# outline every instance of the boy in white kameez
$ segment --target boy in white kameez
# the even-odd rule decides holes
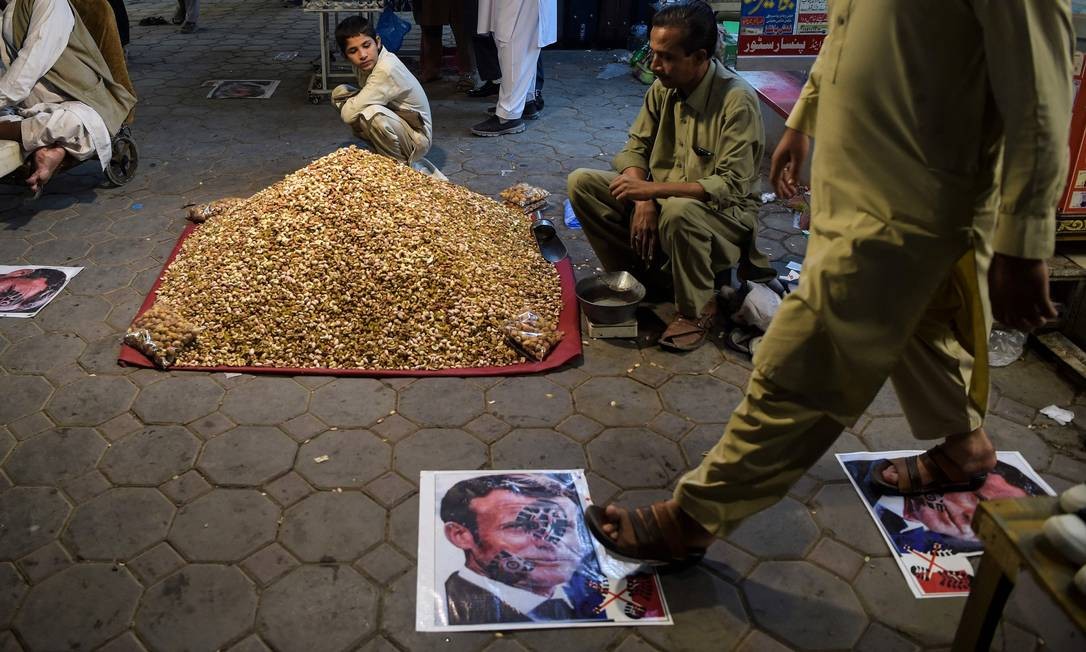
[[[0,0],[4,7],[0,22],[0,61],[3,65],[0,81],[0,139],[18,141],[26,156],[33,156],[33,171],[26,182],[37,196],[67,155],[81,161],[97,156],[104,170],[111,157],[111,134],[116,133],[136,101],[135,96],[114,80],[95,41],[68,0]]]

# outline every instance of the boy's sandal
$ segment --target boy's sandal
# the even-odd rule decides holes
[[[705,555],[705,549],[688,547],[681,539],[682,527],[675,515],[662,502],[631,510],[620,508],[618,541],[614,540],[603,531],[603,525],[608,523],[604,507],[590,505],[585,512],[585,521],[593,536],[609,551],[616,555],[652,566],[684,567],[695,564]]]
[[[985,472],[969,476],[963,471],[960,465],[951,458],[945,449],[945,444],[940,444],[919,455],[882,461],[872,466],[869,473],[871,483],[884,495],[910,496],[926,494],[940,494],[958,492],[977,491],[985,482],[989,473]],[[891,466],[896,468],[898,476],[897,484],[892,484],[883,479],[883,472]],[[932,481],[922,484],[919,466],[923,462],[932,475]]]

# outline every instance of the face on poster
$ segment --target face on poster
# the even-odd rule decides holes
[[[30,318],[36,315],[38,311],[52,300],[82,268],[74,267],[18,266],[0,266],[0,317]]]
[[[973,573],[967,557],[984,552],[971,527],[974,512],[981,501],[1052,495],[1052,491],[1018,452],[998,452],[996,466],[979,489],[971,492],[936,493],[905,497],[882,495],[871,478],[882,460],[916,455],[922,451],[888,451],[890,452],[837,454],[838,459],[879,530],[890,547],[916,597],[963,595],[967,593]]]
[[[583,508],[588,504],[586,484],[581,471],[422,472],[420,509],[418,630],[435,631],[671,623],[655,575],[631,574],[634,569],[601,555],[583,524]]]

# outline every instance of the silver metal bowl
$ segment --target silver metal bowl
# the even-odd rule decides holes
[[[597,324],[617,324],[626,322],[634,319],[637,307],[645,297],[646,289],[633,275],[627,272],[609,272],[579,280],[575,286],[575,293],[588,320]]]

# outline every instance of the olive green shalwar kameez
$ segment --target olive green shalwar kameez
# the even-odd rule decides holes
[[[1054,250],[1054,209],[1067,172],[1073,34],[1068,0],[830,0],[830,32],[787,126],[814,137],[811,236],[799,289],[785,299],[754,358],[754,369],[745,400],[734,412],[722,437],[697,468],[681,479],[673,495],[684,511],[715,535],[724,536],[744,518],[777,502],[803,473],[828,450],[843,429],[854,424],[889,376],[916,437],[927,440],[970,431],[982,425],[988,398],[987,338],[991,321],[986,280],[992,252],[1030,259],[1047,259]]]

